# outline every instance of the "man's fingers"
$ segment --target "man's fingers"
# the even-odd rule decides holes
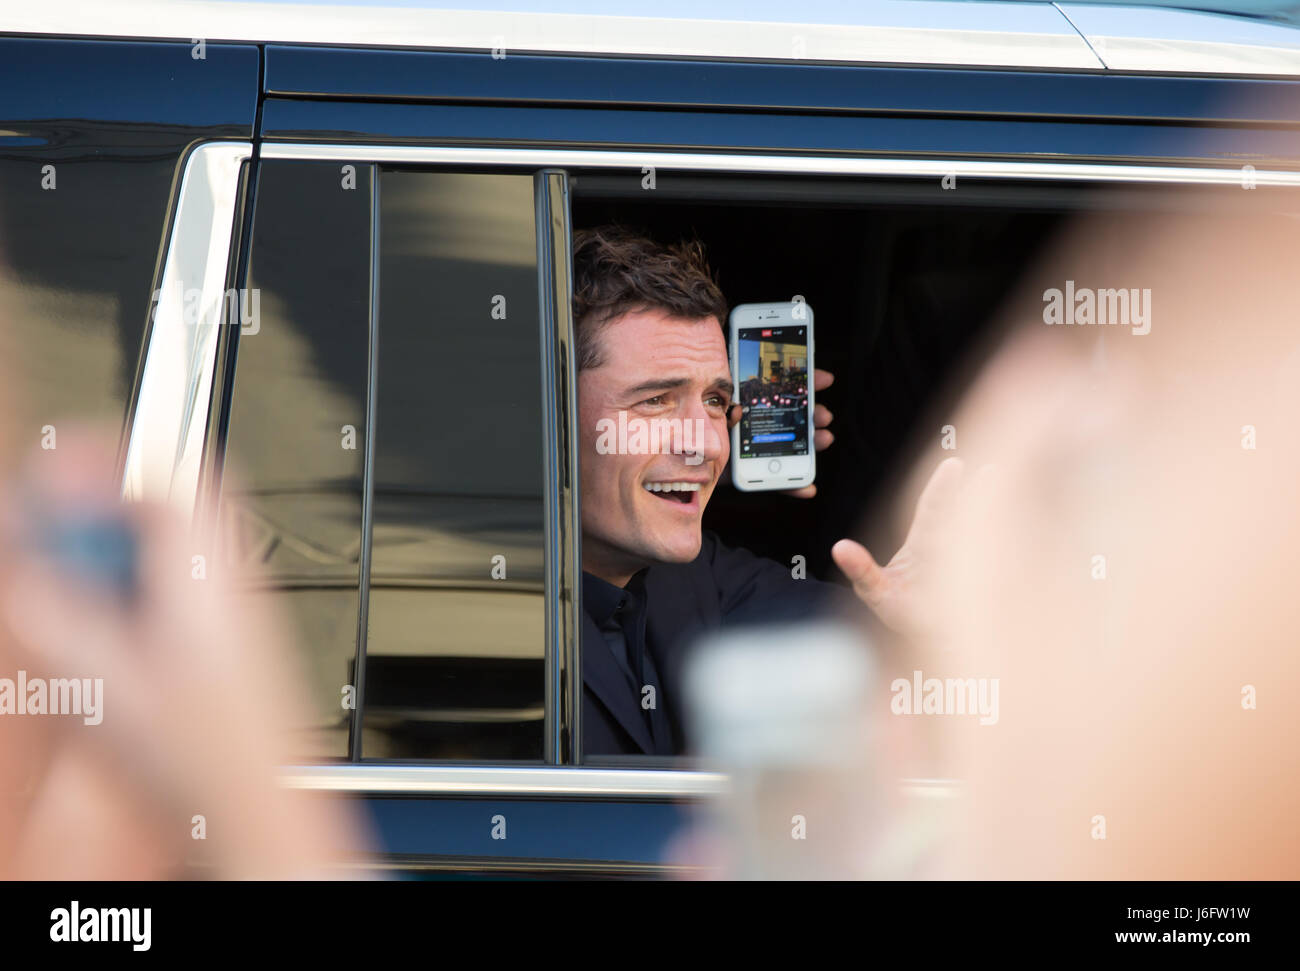
[[[833,433],[825,429],[818,429],[814,434],[814,446],[816,451],[822,451],[826,449],[833,443],[834,439]]]
[[[741,405],[737,403],[733,403],[728,406],[727,417],[727,426],[729,432],[737,423],[742,415]]]
[[[814,368],[814,391],[821,391],[831,386],[834,380],[834,375],[830,372],[819,368]]]
[[[842,539],[833,546],[831,551],[834,561],[854,585],[855,590],[861,597],[875,591],[882,579],[882,569],[863,545],[850,539]]]
[[[814,427],[820,429],[828,427],[833,419],[833,415],[831,411],[822,404],[816,404],[814,411]]]

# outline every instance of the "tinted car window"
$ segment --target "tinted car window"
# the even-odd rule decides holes
[[[541,371],[532,176],[357,169],[354,182],[339,164],[271,161],[262,165],[251,244],[249,286],[261,306],[257,326],[239,337],[228,439],[223,532],[238,561],[258,571],[257,589],[279,598],[296,622],[315,716],[303,733],[303,758],[536,760],[542,757],[544,704],[544,624]],[[371,260],[377,297],[376,335],[371,360]],[[367,408],[374,428],[371,482],[367,482]],[[371,496],[369,537],[364,532],[366,494]]]
[[[543,743],[543,532],[540,338],[532,176],[386,170],[380,174],[379,303],[373,529],[362,748],[365,758],[541,759]]]
[[[355,702],[346,692],[353,685],[358,629],[369,332],[370,168],[358,165],[354,189],[336,164],[266,161],[260,170],[248,282],[261,312],[239,337],[228,438],[222,519],[229,551],[240,564],[257,570],[259,590],[276,598],[296,626],[314,716],[300,737],[303,758],[347,758]]]

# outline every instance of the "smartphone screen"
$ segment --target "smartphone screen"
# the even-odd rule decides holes
[[[807,326],[744,327],[739,330],[737,342],[739,398],[742,410],[739,426],[739,458],[757,458],[807,456],[809,449],[808,406]]]

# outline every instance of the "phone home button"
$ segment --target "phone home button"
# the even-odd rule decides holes
[[[776,459],[774,459],[769,462],[769,473],[775,474],[780,472],[782,465],[780,461]]]

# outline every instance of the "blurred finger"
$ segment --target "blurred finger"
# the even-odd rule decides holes
[[[852,539],[841,539],[831,549],[832,557],[837,565],[853,585],[856,592],[863,597],[873,595],[881,580],[882,569],[865,547]]]

